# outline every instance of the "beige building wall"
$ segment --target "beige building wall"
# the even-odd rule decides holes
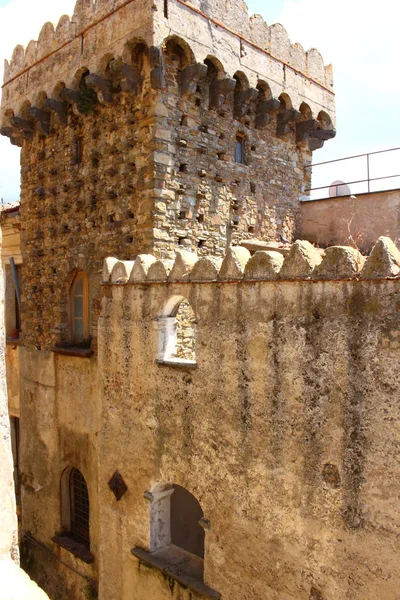
[[[102,376],[99,483],[100,529],[101,597],[164,599],[179,597],[179,585],[130,555],[130,548],[151,549],[149,494],[159,482],[175,483],[188,489],[199,501],[210,524],[206,533],[205,584],[231,600],[274,598],[278,599],[397,600],[400,582],[397,575],[398,479],[397,444],[400,318],[397,298],[400,280],[342,281],[267,281],[236,280],[232,273],[227,282],[142,282],[106,286],[99,332],[99,369]],[[196,316],[196,369],[184,364],[157,363],[158,333],[155,324],[172,298],[187,297]],[[118,504],[105,485],[117,467],[129,489]]]
[[[20,417],[19,388],[19,332],[20,324],[17,317],[18,309],[16,299],[15,288],[12,275],[10,263],[10,257],[14,258],[20,280],[22,281],[22,262],[20,238],[20,222],[19,205],[13,206],[5,206],[1,213],[1,225],[3,240],[1,259],[3,274],[5,294],[5,306],[4,317],[6,340],[6,360],[7,382],[8,404],[10,416],[15,417]]]
[[[349,196],[310,201],[300,203],[300,214],[299,237],[321,246],[338,245],[351,245],[358,248],[364,252],[369,252],[378,237],[383,235],[388,236],[396,242],[400,239],[400,189],[380,192],[360,194],[353,198]]]

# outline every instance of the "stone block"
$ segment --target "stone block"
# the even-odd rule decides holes
[[[398,275],[400,270],[400,252],[391,239],[382,235],[375,245],[366,261],[361,274],[362,279],[393,277]]]
[[[229,280],[242,279],[244,274],[245,267],[251,256],[250,252],[246,248],[239,246],[233,246],[227,249],[219,274],[219,280]]]
[[[134,265],[133,261],[117,261],[114,265],[111,274],[111,283],[128,283],[130,275]]]
[[[181,251],[177,251],[176,256],[173,267],[169,275],[168,280],[171,281],[187,281],[194,266],[198,259],[197,255],[193,253],[183,250],[179,250]]]
[[[218,275],[222,264],[222,258],[216,257],[202,257],[196,262],[190,275],[190,281],[214,281],[218,279]]]
[[[135,259],[133,268],[131,272],[129,282],[135,282],[146,281],[149,269],[152,264],[156,262],[156,258],[152,255],[146,254],[140,254]]]
[[[346,279],[355,277],[359,275],[364,265],[365,259],[357,249],[351,247],[341,246],[333,246],[327,248],[325,251],[325,255],[321,263],[315,268],[314,275],[315,279]]]
[[[281,253],[272,251],[256,251],[247,264],[245,268],[245,279],[268,280],[272,280],[277,279],[285,258]]]
[[[171,272],[174,262],[173,260],[163,259],[165,260],[157,260],[151,264],[148,270],[147,277],[147,281],[153,281],[157,282],[162,281],[167,281],[169,273]]]
[[[119,262],[117,258],[113,257],[108,257],[104,259],[103,268],[103,283],[107,283],[110,281],[111,275],[114,265],[118,262]]]
[[[281,279],[299,279],[311,277],[315,268],[322,262],[322,253],[319,251],[307,241],[301,240],[297,240],[292,246],[288,254],[285,258],[280,274]]]

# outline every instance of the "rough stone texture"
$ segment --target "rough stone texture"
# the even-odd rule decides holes
[[[274,241],[277,231],[292,240],[298,226],[299,198],[309,186],[313,141],[307,121],[323,135],[336,123],[331,74],[318,53],[291,44],[282,26],[269,27],[259,18],[249,19],[243,1],[194,2],[194,6],[180,0],[78,0],[72,20],[64,15],[56,27],[45,23],[37,42],[16,49],[5,71],[0,131],[22,148],[21,240],[24,274],[22,297],[23,336],[20,351],[22,525],[24,563],[54,599],[85,600],[89,597],[147,600],[196,599],[201,596],[153,569],[138,564],[128,551],[137,543],[147,548],[147,501],[143,497],[160,478],[159,466],[164,462],[166,478],[174,460],[174,480],[184,484],[186,470],[209,490],[197,496],[207,512],[213,503],[223,508],[212,515],[211,543],[206,550],[206,578],[232,600],[264,596],[268,588],[278,595],[283,579],[271,564],[261,566],[261,555],[277,557],[287,537],[271,535],[250,569],[239,553],[231,564],[238,543],[246,554],[260,523],[277,528],[270,507],[278,514],[280,509],[264,492],[275,479],[267,456],[253,455],[248,430],[252,422],[266,440],[266,432],[274,428],[273,411],[257,425],[250,398],[252,367],[245,348],[236,342],[248,336],[240,310],[247,304],[233,279],[242,279],[251,253],[238,245],[244,240]],[[95,562],[87,564],[51,539],[64,528],[60,514],[60,479],[66,468],[77,467],[86,479],[90,502],[90,549]],[[69,290],[77,270],[85,270],[89,279],[92,358],[54,353],[58,345],[71,345]],[[167,290],[177,289],[190,302],[196,321],[187,307],[179,319],[176,366],[156,365],[154,319],[160,316]],[[287,595],[298,599],[311,589],[311,577],[301,575],[292,562]],[[118,468],[129,488],[119,504],[106,484]],[[200,370],[206,357],[210,378],[191,379],[194,348]],[[262,313],[250,352],[261,355],[257,342],[269,326]],[[265,416],[272,392],[261,402],[263,383],[259,384],[257,414]],[[225,549],[224,526],[229,516],[234,526]],[[241,281],[242,286],[257,295],[260,283]],[[222,383],[228,401],[222,406],[216,389]],[[195,428],[200,455],[192,452],[192,439]],[[243,581],[238,585],[237,561],[243,565]],[[108,333],[106,329],[110,301],[114,310]],[[231,501],[236,486],[240,497],[236,509]],[[215,400],[215,412],[209,422],[209,402]],[[274,367],[263,355],[263,369]],[[259,487],[259,470],[268,487]],[[97,353],[99,315],[101,352]],[[270,381],[269,372],[263,372],[265,387]],[[186,260],[185,251],[201,257]],[[237,146],[245,152],[238,163]]]
[[[279,275],[284,259],[283,255],[277,252],[271,251],[256,251],[250,260],[247,262],[245,270],[245,279],[276,279]]]
[[[110,501],[105,485],[98,488],[103,523],[107,523],[107,538],[100,547],[102,597],[169,599],[180,593],[178,584],[170,590],[156,569],[140,568],[125,549],[135,546],[149,549],[149,506],[143,494],[161,481],[182,485],[198,498],[210,526],[206,533],[205,583],[231,600],[271,598],[302,600],[321,598],[340,600],[397,600],[400,582],[398,572],[398,478],[397,441],[400,329],[400,280],[340,281],[243,281],[238,282],[172,283],[108,287],[99,326],[99,369],[102,379],[102,406],[99,444],[105,451],[100,454],[99,481],[104,483],[117,465],[130,491],[118,505]],[[187,297],[196,315],[196,370],[189,372],[178,367],[156,365],[157,331],[150,325],[171,297]]]
[[[322,261],[322,256],[320,251],[319,251],[308,242],[303,240],[296,240],[285,259],[280,274],[281,278],[285,279],[298,278],[307,278],[311,276],[314,270]]]
[[[384,277],[397,276],[400,271],[400,252],[390,238],[384,237],[381,236],[373,248],[366,262],[361,274],[362,278],[369,278]]]
[[[333,246],[327,248],[322,262],[315,268],[314,273],[315,278],[320,279],[341,279],[352,278],[361,273],[365,260],[359,251],[354,248],[350,247]]]

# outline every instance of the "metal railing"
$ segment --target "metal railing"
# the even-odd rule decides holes
[[[315,185],[305,190],[305,194],[323,199],[321,195],[317,196],[315,193],[325,189],[329,191],[328,197],[338,197],[348,195],[354,193],[369,193],[373,191],[383,191],[378,189],[371,190],[373,183],[398,178],[399,180],[394,187],[385,189],[393,189],[400,188],[400,147],[352,156],[314,164],[304,167],[313,170],[312,175],[312,180],[320,183],[327,180],[330,172],[333,181],[328,185]],[[380,161],[375,164],[375,169],[384,168],[389,167],[392,173],[383,175],[377,173],[373,173],[374,167],[374,162],[373,158],[379,156]],[[348,187],[360,184],[365,184],[365,189],[351,191]],[[353,161],[352,166],[337,169],[337,164],[341,162],[341,167],[345,161]],[[386,156],[397,151],[399,153],[398,157],[393,160],[385,160]],[[315,169],[320,167],[325,167],[320,174]],[[338,178],[342,173],[349,176]],[[331,170],[327,165],[335,165]],[[359,175],[364,171],[366,177]],[[358,165],[354,168],[355,161],[358,161]],[[392,174],[394,169],[396,169],[396,173]],[[390,157],[394,157],[393,153]]]

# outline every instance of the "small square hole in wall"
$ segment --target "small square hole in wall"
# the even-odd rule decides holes
[[[218,160],[224,160],[224,154],[223,152],[219,152],[218,154],[217,152],[217,156]]]
[[[248,229],[248,233],[254,233],[255,229],[254,226],[249,226]]]
[[[198,241],[197,247],[199,248],[203,248],[205,244],[205,240],[202,239]]]
[[[256,191],[256,184],[253,182],[251,182],[250,185],[250,189],[251,193],[255,193]]]
[[[186,163],[182,163],[181,165],[180,163],[179,170],[181,172],[187,172],[188,170],[188,164]]]
[[[200,85],[197,85],[196,89],[196,93],[200,93],[200,94],[202,93],[202,89]]]
[[[181,126],[187,126],[188,124],[188,119],[187,115],[182,115],[180,123]]]
[[[201,100],[200,98],[196,98],[195,103],[196,107],[200,107],[201,105]]]
[[[180,211],[178,217],[180,219],[185,219],[186,217],[186,212],[184,211]],[[181,239],[180,237],[179,239]],[[184,239],[183,237],[182,239]]]
[[[113,223],[115,220],[114,216],[115,215],[112,214],[108,215],[108,221],[109,223]]]
[[[251,151],[256,151],[256,146],[254,145],[251,146]]]
[[[225,138],[225,134],[223,133],[221,133],[219,137],[219,139],[224,140]]]
[[[134,238],[132,236],[128,236],[126,239],[126,243],[130,244],[133,243]]]
[[[132,211],[128,211],[128,214],[127,215],[129,219],[134,219],[134,213]]]
[[[196,220],[200,223],[203,223],[204,221],[204,214],[200,214],[196,217],[198,219]]]

